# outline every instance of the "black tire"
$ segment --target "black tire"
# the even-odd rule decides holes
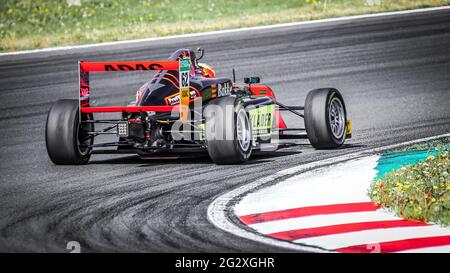
[[[209,103],[205,110],[205,116],[206,124],[205,128],[207,148],[208,153],[212,160],[217,164],[236,164],[244,162],[250,158],[252,151],[252,132],[250,119],[248,114],[244,107],[240,104],[238,99],[233,96],[217,98]],[[238,132],[237,128],[238,116],[242,118],[243,125],[248,121],[247,125],[246,129],[242,130],[249,137],[248,142],[244,141],[239,141],[237,136]]]
[[[46,145],[48,154],[52,162],[58,165],[76,165],[85,164],[88,162],[91,155],[91,148],[80,148],[80,141],[86,139],[87,135],[86,131],[93,131],[93,123],[84,123],[80,124],[79,119],[79,104],[78,100],[71,100],[65,99],[55,102],[49,111],[46,126]],[[81,119],[84,120],[92,119],[92,115],[82,114]],[[93,138],[84,141],[83,144],[93,144]]]
[[[347,116],[344,101],[339,91],[333,88],[324,88],[310,91],[307,96],[305,102],[304,116],[305,126],[308,138],[313,147],[317,149],[323,149],[336,148],[340,146],[344,143],[346,136]],[[339,103],[342,107],[343,116],[332,120],[340,120],[343,127],[335,126],[335,123],[331,124],[330,109],[332,102],[335,107],[339,108]],[[340,128],[334,130],[331,128]]]

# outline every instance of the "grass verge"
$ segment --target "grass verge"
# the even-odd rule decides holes
[[[397,170],[393,170],[374,182],[369,190],[369,194],[374,204],[381,206],[393,212],[402,217],[407,219],[440,224],[444,226],[449,226],[450,222],[450,157],[448,147],[440,146],[437,156],[430,156],[424,161],[414,165],[404,166]]]
[[[343,16],[449,5],[450,0],[287,0],[282,1],[264,0],[198,0],[194,1],[174,0],[130,0],[126,1],[106,0],[2,0],[0,4],[0,51],[11,51],[68,45],[124,40],[236,28]]]
[[[447,147],[450,147],[450,137],[442,137],[444,138],[435,139],[430,141],[414,144],[414,145],[397,148],[393,150],[389,151],[390,152],[400,152],[419,151],[426,151],[430,152],[437,149],[438,150],[447,149]]]

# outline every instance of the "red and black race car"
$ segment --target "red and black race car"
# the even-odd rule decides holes
[[[345,104],[340,92],[332,87],[313,90],[308,93],[304,106],[287,106],[277,101],[274,93],[268,86],[260,84],[259,77],[245,78],[243,86],[236,84],[233,69],[233,79],[217,77],[209,65],[198,63],[204,52],[200,47],[196,52],[189,49],[180,49],[174,52],[167,61],[117,62],[79,62],[79,100],[60,100],[54,103],[49,112],[46,125],[46,145],[50,159],[56,164],[84,164],[88,162],[92,153],[133,153],[144,157],[150,155],[202,150],[206,150],[213,161],[219,164],[231,164],[244,162],[250,158],[253,150],[275,150],[286,146],[279,139],[292,139],[307,138],[314,147],[320,149],[340,147],[351,134],[351,124],[347,119]],[[92,106],[90,102],[91,88],[89,82],[89,74],[93,72],[122,71],[139,71],[141,70],[158,70],[152,79],[138,90],[135,102],[126,106]],[[305,128],[287,128],[280,112],[288,111],[304,119]],[[97,119],[97,113],[121,112],[121,119]],[[96,136],[111,134],[117,136],[114,142],[95,143]]]

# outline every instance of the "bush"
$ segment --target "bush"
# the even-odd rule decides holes
[[[450,159],[448,150],[440,150],[437,156],[430,156],[424,161],[414,165],[404,166],[397,170],[392,171],[388,173],[383,177],[376,180],[371,186],[369,193],[373,203],[393,211],[398,215],[406,219],[437,223],[446,226],[450,224],[450,178],[449,174],[450,170]]]

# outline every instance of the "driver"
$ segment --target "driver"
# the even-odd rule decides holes
[[[198,63],[198,61],[203,55],[203,49],[199,49],[199,52],[201,52],[201,56],[198,59],[194,51],[190,49],[180,49],[176,51],[169,57],[169,60],[180,60],[181,58],[186,57],[190,58],[192,66],[191,67],[191,77],[198,77],[215,78],[215,72],[212,67],[206,64],[202,63]]]
[[[156,73],[150,81],[146,83],[137,90],[135,105],[162,105],[166,104],[169,97],[178,92],[178,71],[164,70]],[[191,62],[190,78],[194,80],[204,78],[215,78],[216,74],[212,67],[203,63],[198,63],[198,60],[202,58],[203,54],[203,49],[199,49],[200,57],[198,58],[193,50],[189,49],[179,49],[169,56],[169,61],[177,61],[185,57],[189,58]],[[195,80],[191,83],[194,84]]]
[[[136,93],[136,105],[141,101],[143,97],[146,97],[146,102],[149,102],[151,100],[156,104],[161,98],[161,96],[165,97],[171,94],[176,92],[178,90],[175,86],[167,85],[162,86],[155,83],[167,80],[171,80],[172,81],[178,77],[178,71],[160,71],[155,74],[151,80],[139,88]],[[191,62],[191,67],[190,74],[191,78],[215,78],[216,74],[212,67],[206,64],[202,63],[198,63],[198,59],[200,59],[203,55],[203,50],[199,48],[200,57],[198,58],[193,50],[189,49],[179,49],[172,53],[168,60],[173,61],[177,61],[184,57],[190,58]],[[166,77],[168,73],[171,77]],[[165,94],[166,95],[156,95],[159,94]],[[174,89],[171,91],[168,89]]]

